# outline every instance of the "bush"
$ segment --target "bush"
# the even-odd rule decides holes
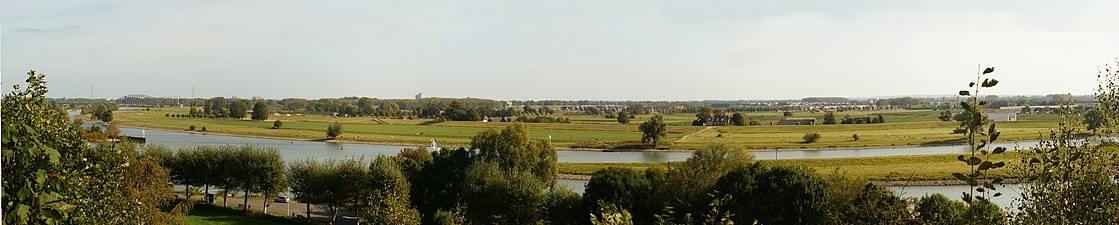
[[[753,126],[760,125],[761,125],[761,123],[757,121],[749,121],[749,125]]]
[[[204,125],[201,129],[202,132],[206,132],[207,130],[205,126]]]
[[[194,125],[190,125],[188,129],[188,131],[194,131],[196,128],[196,126]]]
[[[342,124],[338,122],[333,122],[328,126],[327,133],[328,138],[333,139],[341,135],[342,133]]]
[[[817,141],[821,138],[821,135],[818,133],[806,133],[803,138],[803,143],[813,143]]]
[[[279,129],[283,124],[280,120],[276,120],[273,125],[272,129]]]
[[[853,134],[852,137],[854,141],[856,141],[860,140],[860,138],[858,134]]]
[[[783,112],[783,116],[785,117],[789,117],[793,116],[793,113],[788,111],[784,111],[786,112]]]
[[[965,222],[961,220],[961,216],[966,212],[968,208],[966,204],[960,201],[951,200],[939,193],[928,195],[920,198],[915,207],[915,212],[918,218],[930,224],[957,224]]]

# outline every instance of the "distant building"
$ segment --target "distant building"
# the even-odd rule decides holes
[[[1004,113],[1000,112],[996,112],[994,113],[988,113],[987,115],[989,119],[989,120],[998,122],[1017,121],[1017,112],[1010,112]]]
[[[816,123],[816,119],[814,118],[785,118],[777,122],[777,125],[815,125]]]
[[[851,117],[847,122],[847,124],[867,124],[871,122],[871,121],[870,117]]]
[[[415,95],[415,99],[418,100],[422,99],[423,98],[422,93],[419,93]]]

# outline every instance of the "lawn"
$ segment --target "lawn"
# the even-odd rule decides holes
[[[480,132],[490,129],[500,129],[509,123],[490,123],[453,121],[441,122],[413,120],[381,119],[385,124],[378,123],[371,117],[354,117],[338,118],[322,116],[273,116],[267,121],[236,120],[225,118],[183,118],[165,117],[165,114],[185,114],[188,108],[156,108],[149,111],[115,111],[114,122],[120,125],[175,130],[186,130],[193,124],[199,131],[204,126],[209,133],[292,138],[312,140],[324,139],[326,128],[331,121],[343,123],[343,133],[338,140],[417,145],[425,145],[435,138],[443,145],[468,145],[471,137]],[[528,123],[530,138],[544,140],[551,138],[552,143],[560,147],[567,147],[580,142],[589,141],[618,142],[639,140],[642,134],[637,130],[637,125],[605,124],[552,124]],[[675,140],[685,135],[699,131],[703,127],[672,127],[668,129],[667,139]],[[273,125],[274,120],[280,120],[284,123],[281,129],[270,129]]]
[[[234,209],[229,209],[203,204],[196,204],[186,217],[188,222],[195,225],[280,225],[303,224],[311,224],[307,222],[295,221],[286,218],[264,215],[246,215]]]
[[[692,136],[683,142],[675,143],[674,148],[683,149],[692,149],[712,143],[731,143],[751,149],[760,149],[826,148],[899,146],[959,144],[964,142],[963,134],[953,134],[952,130],[959,125],[953,122],[902,122],[900,123],[866,124],[847,124],[800,126],[738,126],[716,127]],[[1001,133],[999,141],[1035,140],[1059,124],[1054,121],[1017,121],[1013,122],[997,122],[998,129]],[[819,133],[822,137],[814,143],[803,143],[805,133]],[[857,133],[859,140],[853,138]]]
[[[732,126],[704,128],[690,125],[695,116],[688,114],[663,115],[668,126],[666,141],[673,142],[670,149],[687,150],[718,142],[740,145],[750,149],[837,148],[952,144],[961,143],[962,135],[951,132],[958,125],[953,122],[942,122],[936,119],[937,111],[925,110],[840,111],[836,117],[840,119],[845,115],[859,116],[883,114],[888,122],[883,124],[847,124],[800,126]],[[199,130],[204,127],[211,133],[318,140],[324,139],[326,128],[331,121],[343,123],[343,133],[337,140],[425,146],[434,139],[445,146],[466,146],[475,134],[490,129],[500,129],[509,123],[462,121],[437,122],[432,120],[379,119],[371,117],[334,117],[322,115],[293,115],[273,116],[267,121],[236,120],[225,118],[185,118],[165,117],[166,114],[187,114],[187,107],[154,108],[149,111],[115,111],[115,123],[127,126],[174,130],[185,130],[193,124]],[[651,115],[640,115],[629,124],[618,124],[616,120],[590,115],[561,115],[572,120],[570,124],[544,123],[528,123],[531,139],[550,140],[558,147],[599,147],[631,145],[642,137],[637,126]],[[1044,115],[1023,115],[1023,119],[1040,119],[1041,121],[998,122],[1003,141],[1036,139],[1052,127],[1056,127],[1055,117]],[[750,118],[766,123],[783,117],[780,112],[747,113]],[[805,133],[820,133],[822,138],[813,143],[802,143]],[[822,121],[823,113],[794,112],[794,117],[815,117]],[[281,129],[271,129],[275,120],[283,121]],[[681,142],[683,136],[695,133]],[[860,140],[852,139],[856,133]]]

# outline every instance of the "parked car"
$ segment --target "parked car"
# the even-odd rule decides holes
[[[285,196],[281,196],[274,199],[274,201],[278,203],[288,203],[289,201],[289,197]]]

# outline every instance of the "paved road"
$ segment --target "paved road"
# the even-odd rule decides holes
[[[293,200],[288,203],[277,203],[270,199],[249,198],[248,202],[250,210],[258,212],[263,212],[263,208],[266,201],[269,205],[268,210],[269,214],[293,217],[305,217],[307,214],[307,204],[298,202]],[[310,209],[310,218],[314,220],[324,222],[329,221],[329,212],[323,207],[319,207],[312,205]],[[243,198],[228,197],[228,207],[235,208],[239,208],[244,202]],[[335,224],[342,225],[356,224],[356,220],[342,218],[340,215]],[[198,204],[204,204],[202,196],[195,195],[190,198],[201,203]],[[213,204],[220,206],[224,204],[223,198],[217,197]],[[177,195],[180,198],[185,198],[185,196]]]

